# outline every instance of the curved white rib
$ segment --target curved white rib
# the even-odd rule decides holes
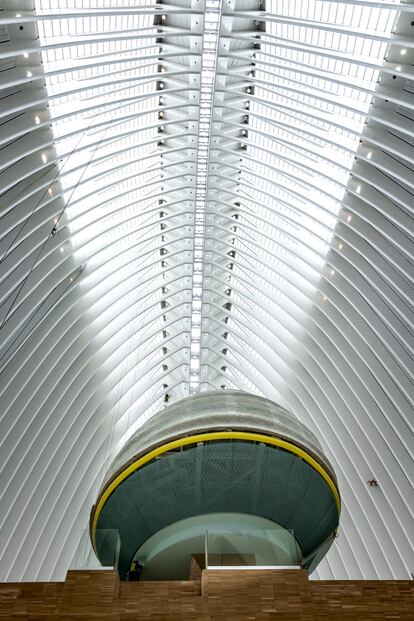
[[[202,389],[239,387],[283,403],[317,434],[337,472],[344,505],[340,536],[315,576],[323,578],[406,578],[414,570],[413,539],[413,229],[413,51],[414,5],[383,1],[188,0],[167,4],[110,0],[106,7],[81,0],[39,0],[35,7],[24,0],[3,1],[0,21],[2,96],[0,103],[0,229],[1,563],[3,580],[62,578],[72,558],[107,464],[135,430],[164,404]]]

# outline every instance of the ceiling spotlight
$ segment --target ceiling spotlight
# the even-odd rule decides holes
[[[47,162],[47,158],[46,154],[43,153],[41,156],[42,162],[45,163]]]
[[[162,21],[164,21],[168,18],[167,17],[164,13],[164,15],[162,15]]]
[[[27,78],[28,77],[32,77],[33,73],[32,75],[32,72],[28,70],[26,73]]]
[[[60,252],[63,253],[64,251],[64,249],[62,245],[60,248]]]
[[[40,120],[39,116],[35,116],[34,119],[36,125],[40,124]]]
[[[26,51],[24,54],[23,52],[23,57],[26,58],[30,57],[29,56],[29,55]]]
[[[334,276],[335,274],[335,270],[332,269],[330,272],[331,276]]]
[[[339,249],[342,249],[343,248],[343,244],[341,242],[339,245]]]
[[[361,190],[361,186],[359,184],[356,188],[356,193],[360,194]]]
[[[400,54],[404,56],[405,54],[406,56],[407,50],[405,48],[403,49],[401,49]]]
[[[347,221],[350,222],[352,218],[352,216],[350,215],[347,216]]]
[[[372,157],[372,153],[371,151],[367,153],[367,159],[371,159]]]

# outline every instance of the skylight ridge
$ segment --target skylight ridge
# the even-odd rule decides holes
[[[205,224],[206,201],[210,143],[212,117],[214,101],[215,74],[222,5],[222,0],[206,0],[203,30],[203,44],[200,83],[198,142],[196,173],[196,182],[194,224],[194,250],[191,313],[190,375],[190,394],[197,392],[200,387],[201,316],[203,288]]]

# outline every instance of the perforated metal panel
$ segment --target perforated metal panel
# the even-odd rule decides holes
[[[137,470],[120,484],[105,503],[97,524],[97,548],[104,558],[105,551],[99,549],[99,529],[119,529],[121,543],[120,572],[124,577],[135,552],[150,536],[165,527],[185,518],[212,513],[243,513],[267,518],[288,529],[293,530],[304,557],[308,556],[331,536],[338,526],[338,509],[331,490],[324,479],[306,462],[287,451],[257,443],[237,441],[214,441],[163,456]]]

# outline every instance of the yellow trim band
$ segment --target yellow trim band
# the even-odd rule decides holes
[[[155,458],[169,451],[183,446],[200,442],[219,440],[244,440],[263,443],[269,445],[279,447],[293,453],[304,460],[319,473],[329,486],[335,498],[339,514],[341,509],[340,497],[334,481],[318,462],[299,447],[289,442],[278,438],[256,433],[239,431],[227,431],[223,432],[215,432],[203,433],[178,439],[156,448],[151,451],[130,465],[115,478],[105,490],[100,499],[96,507],[92,525],[93,543],[95,548],[95,531],[100,514],[106,502],[110,496],[123,481],[135,471]]]

